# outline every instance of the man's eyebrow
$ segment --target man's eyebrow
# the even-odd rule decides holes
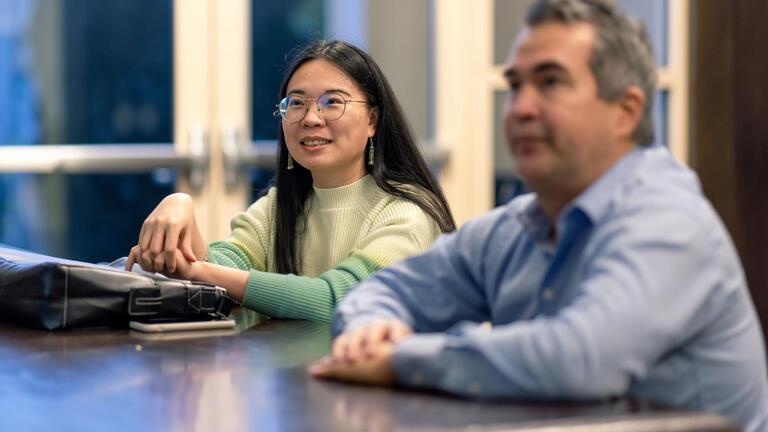
[[[549,72],[554,72],[567,73],[567,69],[561,64],[555,61],[545,61],[535,65],[532,69],[532,73],[537,74]],[[505,70],[503,74],[504,78],[508,80],[518,77],[520,74],[518,69],[511,66]]]
[[[556,72],[567,73],[566,68],[561,64],[557,62],[553,61],[546,61],[536,65],[533,69],[533,72],[538,74],[548,72]]]

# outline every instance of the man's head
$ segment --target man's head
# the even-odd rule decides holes
[[[570,188],[570,195],[580,192],[636,144],[649,145],[653,138],[651,108],[656,80],[655,62],[650,44],[642,25],[617,11],[608,0],[541,0],[532,6],[527,17],[528,26],[519,36],[513,47],[505,74],[510,86],[510,95],[504,117],[508,140],[522,178],[541,194],[551,189],[556,193]]]
[[[653,140],[653,122],[651,113],[657,81],[656,72],[656,64],[651,43],[642,22],[628,16],[616,8],[612,0],[543,0],[536,3],[529,9],[526,21],[530,28],[548,22],[574,23],[583,22],[591,24],[596,29],[596,39],[593,45],[589,60],[589,66],[597,82],[599,97],[606,101],[615,101],[627,87],[635,85],[642,90],[646,101],[643,114],[632,137],[641,145],[650,145]]]

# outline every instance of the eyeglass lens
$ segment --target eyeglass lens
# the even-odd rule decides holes
[[[343,96],[337,93],[325,93],[316,100],[318,114],[328,121],[332,121],[341,117],[345,110],[346,102]],[[313,100],[296,95],[285,97],[281,102],[279,108],[280,113],[285,120],[289,122],[297,122],[303,119],[309,108],[308,103]]]

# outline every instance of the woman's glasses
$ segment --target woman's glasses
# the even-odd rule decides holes
[[[316,101],[317,113],[327,121],[333,121],[338,119],[344,114],[347,103],[369,103],[366,101],[345,99],[343,95],[339,93],[332,92],[324,94],[316,99],[307,98],[297,95],[288,96],[281,100],[277,107],[280,114],[286,122],[293,123],[301,121],[306,115],[309,109],[309,102]]]

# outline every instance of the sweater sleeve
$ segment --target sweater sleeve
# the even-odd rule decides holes
[[[266,271],[271,241],[272,224],[274,211],[275,190],[273,187],[267,194],[255,202],[244,212],[239,213],[233,217],[230,223],[231,227],[231,234],[227,239],[213,242],[209,244],[208,253],[206,261],[243,270],[248,270],[252,269]]]
[[[271,273],[260,271],[251,271],[244,298],[243,304],[257,312],[278,318],[303,319],[325,322],[331,321],[337,305],[352,287],[381,268],[405,257],[419,253],[426,249],[440,233],[435,221],[414,204],[401,202],[383,208],[374,220],[368,233],[364,236],[359,249],[352,250],[347,258],[335,267],[323,273],[317,278]]]

